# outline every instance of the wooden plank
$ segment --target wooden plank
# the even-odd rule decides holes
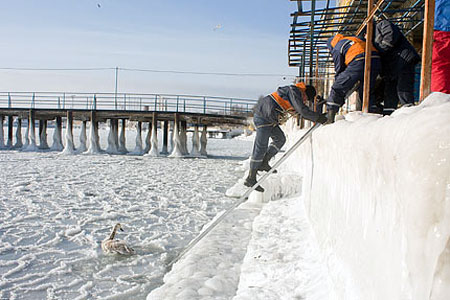
[[[423,35],[422,60],[421,76],[420,91],[420,101],[422,101],[430,94],[431,88],[431,78],[432,56],[433,35],[434,31],[435,0],[425,0],[424,30]]]

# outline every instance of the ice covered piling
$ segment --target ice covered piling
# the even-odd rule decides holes
[[[89,144],[87,153],[90,154],[97,154],[101,152],[100,146],[99,143],[98,126],[98,122],[96,120],[94,111],[92,111],[91,114],[90,129],[89,140]]]
[[[56,117],[55,128],[54,132],[53,133],[53,143],[51,147],[51,150],[57,151],[61,151],[65,148],[64,147],[62,143],[62,118],[60,117]],[[80,149],[82,146],[81,144]]]
[[[450,96],[434,92],[418,106],[399,109],[390,116],[381,118],[356,112],[348,115],[343,120],[317,130],[310,143],[305,143],[290,159],[286,166],[296,169],[301,165],[304,173],[303,191],[306,211],[324,256],[333,284],[337,299],[448,299],[450,282],[448,271],[450,267],[449,253],[450,223]],[[293,131],[287,133],[293,143],[300,134]]]
[[[200,154],[203,156],[207,156],[206,145],[207,147],[207,126],[205,125],[204,124],[200,140]]]
[[[151,140],[151,148],[148,154],[145,155],[147,156],[158,157],[159,155],[158,149],[157,130],[157,121],[156,116],[154,113],[152,121]]]
[[[81,128],[80,136],[79,138],[80,144],[77,151],[81,153],[86,151],[87,149],[87,143],[86,145],[87,137],[87,128],[86,130],[87,121],[82,121]]]
[[[66,132],[65,135],[65,145],[64,149],[62,153],[65,154],[74,154],[75,152],[75,148],[73,140],[73,116],[71,111],[68,111],[67,114]]]
[[[16,142],[14,146],[14,148],[19,149],[23,147],[22,134],[22,119],[20,118],[17,119],[16,137]]]
[[[142,122],[138,121],[136,125],[136,132],[137,130],[136,139],[136,144],[133,154],[143,154],[142,139]]]
[[[4,148],[5,144],[4,146],[4,132],[3,128],[4,118],[3,116],[0,116],[0,149]]]
[[[44,150],[49,149],[48,143],[47,140],[47,120],[39,120],[39,138],[40,140],[39,149],[43,149]]]
[[[199,143],[200,141],[199,136],[198,125],[195,125],[195,127],[192,138],[192,146],[191,155],[194,156],[200,156]]]
[[[38,150],[38,148],[36,144],[35,122],[35,115],[33,110],[30,110],[29,114],[27,134],[26,137],[27,141],[22,149],[25,151],[34,151]]]
[[[108,136],[108,146],[106,152],[112,154],[119,154],[117,141],[116,137],[118,133],[117,130],[116,124],[114,119],[110,119],[110,128]]]
[[[173,149],[169,157],[183,157],[182,147],[180,137],[178,130],[179,123],[176,119],[174,123],[173,134]]]
[[[127,153],[128,151],[126,147],[126,119],[122,119],[121,122],[122,124],[120,132],[119,141],[119,149],[118,149],[120,153]]]

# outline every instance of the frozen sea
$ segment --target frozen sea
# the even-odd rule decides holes
[[[243,139],[208,139],[208,158],[188,158],[178,159],[162,157],[156,158],[131,155],[84,155],[62,155],[57,152],[36,152],[0,151],[0,299],[121,299],[125,298],[144,299],[150,291],[161,285],[166,269],[166,264],[198,234],[203,226],[228,207],[234,200],[225,196],[225,191],[244,175],[241,171],[237,171],[241,161],[247,159],[251,151],[252,141]],[[109,236],[112,226],[118,222],[122,224],[125,232],[119,232],[117,238],[124,240],[136,250],[137,254],[128,258],[102,254],[100,242]],[[135,134],[131,131],[127,133],[128,150],[133,151]],[[106,149],[107,130],[100,130],[102,148]],[[50,146],[52,135],[50,130],[48,138]],[[75,144],[77,145],[77,131],[75,131]]]

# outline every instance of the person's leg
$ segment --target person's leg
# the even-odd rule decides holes
[[[397,93],[397,78],[393,78],[387,77],[385,78],[384,107],[383,114],[385,115],[389,115],[394,111],[397,109],[398,103],[399,101]]]
[[[335,81],[332,86],[329,99],[327,101],[327,109],[337,112],[344,103],[346,94],[348,92],[353,88],[357,81],[360,81],[363,77],[364,69],[364,65],[363,60],[359,61],[355,61],[350,63],[344,71],[336,76]]]
[[[252,154],[250,161],[250,167],[248,177],[245,179],[244,184],[246,186],[251,187],[256,184],[257,180],[256,179],[257,172],[262,163],[268,148],[269,136],[270,138],[273,125],[268,122],[264,119],[258,116],[254,116],[254,122],[256,130],[256,136],[254,142]],[[260,185],[255,189],[258,191],[263,192],[264,190]]]
[[[376,79],[381,69],[381,63],[379,58],[372,58],[371,65],[370,86],[369,108],[369,112],[373,113],[382,114],[383,110],[382,108],[377,105],[376,98],[375,88],[376,84]]]
[[[262,163],[259,168],[259,170],[268,172],[271,168],[269,164],[268,163],[280,150],[282,148],[286,141],[286,137],[285,137],[284,133],[279,126],[274,126],[276,127],[272,127],[271,133],[270,138],[271,136],[272,141],[263,159]],[[274,173],[276,172],[275,170]]]
[[[400,72],[398,77],[397,92],[399,100],[402,105],[409,104],[414,104],[414,89],[415,69],[415,65],[408,64]]]

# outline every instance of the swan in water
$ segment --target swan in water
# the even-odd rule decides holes
[[[134,249],[133,249],[127,245],[124,241],[118,240],[114,240],[114,238],[118,229],[123,230],[119,222],[114,227],[112,232],[109,238],[102,241],[101,246],[102,250],[106,253],[115,253],[125,255],[131,255],[135,253]]]

